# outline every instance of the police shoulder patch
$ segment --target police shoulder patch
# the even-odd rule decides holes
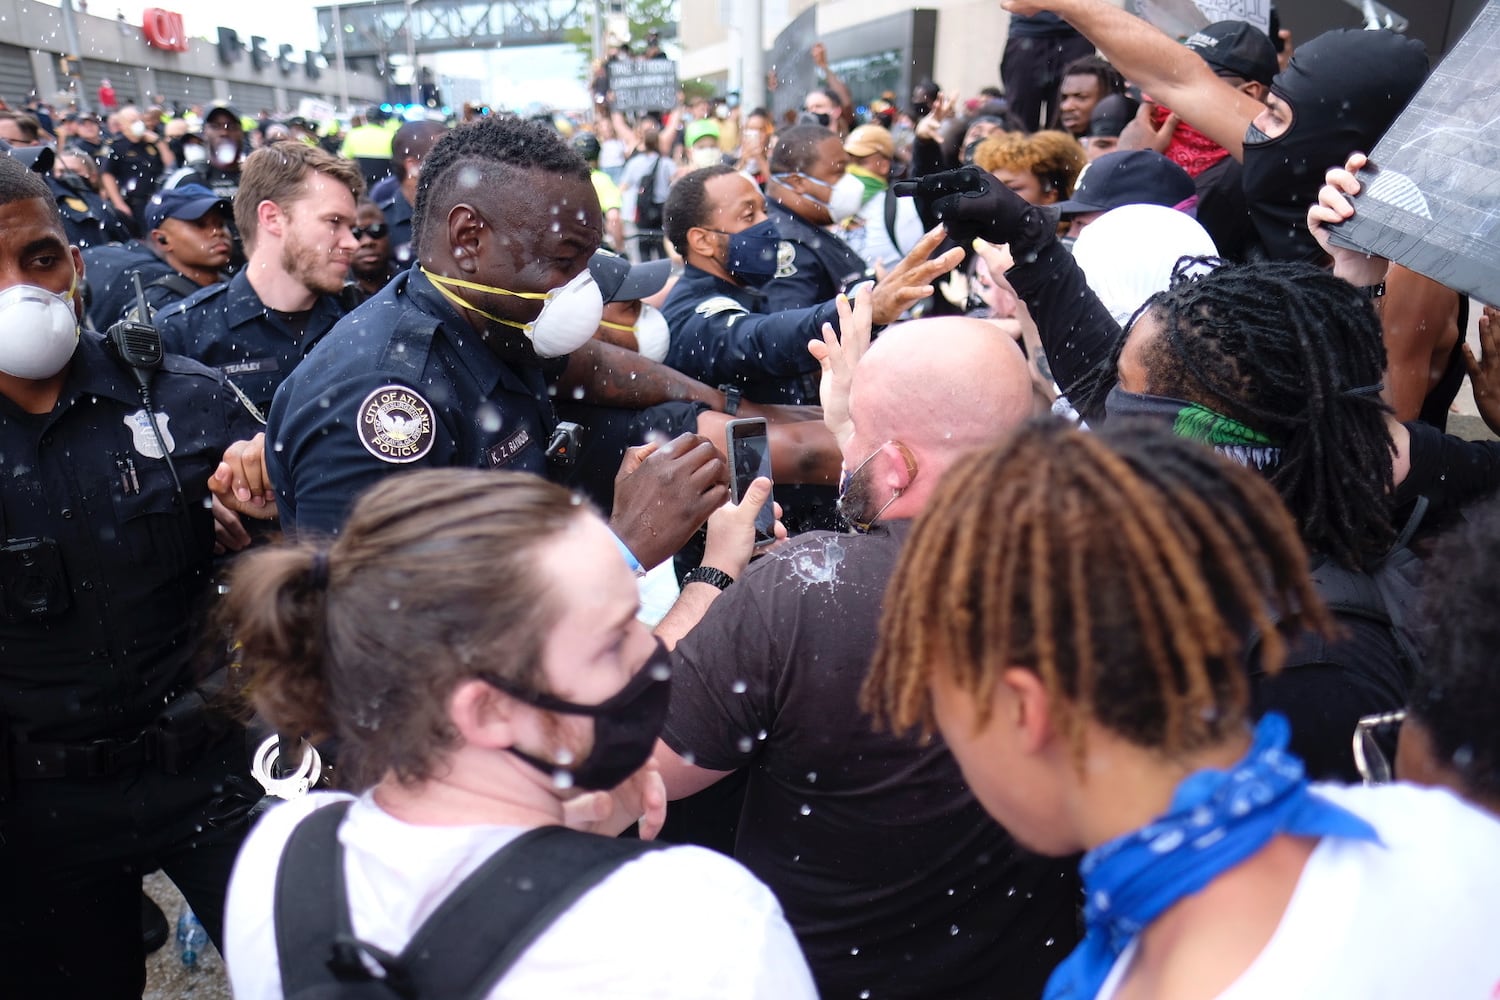
[[[747,311],[743,305],[728,296],[716,296],[706,300],[695,307],[695,312],[699,315],[710,318],[724,312],[734,312],[743,313]]]
[[[783,278],[795,275],[798,271],[795,265],[796,247],[789,241],[783,240],[778,243],[777,260],[777,267],[774,277]]]
[[[364,448],[379,460],[395,464],[406,464],[420,460],[430,451],[434,440],[434,411],[432,405],[414,389],[398,384],[390,384],[377,389],[370,393],[359,406],[357,433]]]

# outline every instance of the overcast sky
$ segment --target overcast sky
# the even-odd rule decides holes
[[[579,61],[572,47],[550,46],[440,54],[419,58],[439,75],[482,79],[486,84],[483,100],[520,109],[533,102],[563,107],[583,107],[588,98],[579,77]],[[293,45],[300,59],[303,50],[321,48],[314,3],[309,0],[251,0],[242,4],[215,0],[90,0],[87,13],[108,18],[122,12],[129,23],[140,25],[144,8],[159,7],[181,13],[188,36],[217,42],[217,27],[234,28],[245,41],[252,35],[264,36],[272,53],[280,43]]]

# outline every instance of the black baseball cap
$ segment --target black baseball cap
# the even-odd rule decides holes
[[[605,303],[641,300],[657,293],[664,287],[671,273],[671,261],[664,259],[633,265],[625,258],[608,250],[600,249],[591,258],[589,269]]]
[[[1064,217],[1088,213],[1106,211],[1126,205],[1147,204],[1175,207],[1195,195],[1196,187],[1192,178],[1184,169],[1161,154],[1147,150],[1129,150],[1108,153],[1089,164],[1080,175],[1071,198],[1056,205]]]
[[[1134,118],[1139,108],[1138,102],[1123,94],[1108,94],[1098,102],[1091,113],[1087,135],[1096,138],[1117,138]]]
[[[1184,45],[1198,53],[1219,75],[1230,75],[1269,86],[1279,67],[1276,51],[1268,36],[1246,21],[1229,20],[1215,22],[1200,29],[1185,40]]]

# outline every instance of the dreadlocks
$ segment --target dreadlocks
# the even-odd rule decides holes
[[[1238,655],[1251,629],[1260,632],[1267,666],[1280,668],[1288,628],[1324,628],[1328,617],[1307,576],[1306,558],[1293,523],[1263,478],[1161,428],[1126,422],[1093,435],[1050,420],[1032,423],[1004,445],[954,467],[911,532],[886,598],[879,648],[862,696],[866,708],[895,728],[934,727],[928,685],[937,669],[974,700],[983,726],[1001,672],[1017,666],[1037,673],[1058,705],[1076,753],[1083,751],[1083,721],[1090,717],[1132,742],[1169,753],[1188,752],[1217,741],[1245,720],[1249,680]]]
[[[1350,569],[1368,568],[1386,554],[1395,538],[1391,509],[1393,443],[1385,421],[1390,411],[1379,396],[1386,360],[1380,321],[1368,299],[1346,282],[1308,264],[1266,263],[1250,267],[1221,267],[1193,278],[1179,272],[1168,290],[1151,298],[1141,310],[1159,322],[1162,331],[1145,353],[1149,393],[1196,402],[1239,421],[1272,440],[1280,449],[1280,460],[1267,475],[1296,519],[1305,545]]]

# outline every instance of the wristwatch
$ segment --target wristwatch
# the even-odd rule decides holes
[[[1380,298],[1384,296],[1386,292],[1386,284],[1384,280],[1376,284],[1365,286],[1357,286],[1357,290],[1372,301]]]
[[[718,387],[725,397],[723,412],[731,417],[737,415],[743,393],[739,387],[729,384],[725,384]]]
[[[684,576],[682,582],[683,588],[692,583],[698,582],[708,584],[722,591],[734,583],[734,578],[722,571],[714,568],[700,565],[687,572]]]

